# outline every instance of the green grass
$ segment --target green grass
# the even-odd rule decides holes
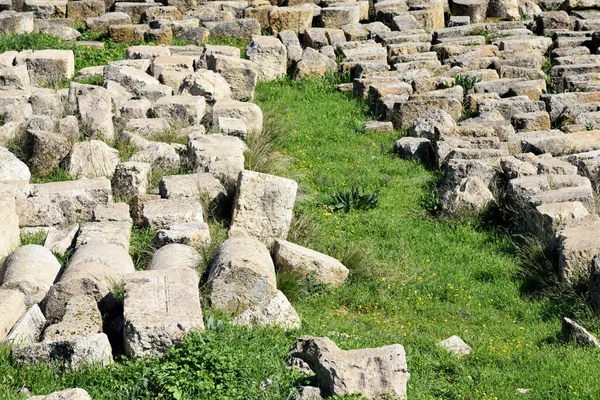
[[[597,377],[599,351],[583,348],[559,340],[561,317],[571,316],[595,333],[600,332],[600,321],[581,307],[564,304],[549,296],[534,296],[521,272],[522,263],[511,237],[482,224],[452,222],[431,217],[427,210],[439,173],[414,162],[399,159],[390,153],[396,134],[359,134],[363,122],[372,118],[366,104],[335,91],[333,82],[326,79],[284,80],[257,86],[256,101],[264,111],[279,116],[286,130],[276,149],[291,158],[279,168],[280,174],[298,180],[300,190],[290,239],[341,259],[352,270],[347,283],[335,290],[308,282],[297,286],[290,277],[279,276],[280,287],[288,292],[304,324],[299,331],[286,333],[269,329],[245,329],[215,322],[221,317],[206,309],[208,332],[189,338],[183,346],[159,360],[123,360],[104,370],[91,368],[76,372],[58,374],[44,367],[16,367],[9,359],[6,348],[0,352],[0,398],[13,399],[20,387],[29,387],[35,395],[69,387],[84,387],[94,399],[146,398],[231,399],[287,399],[303,382],[284,366],[287,349],[300,334],[328,336],[344,350],[400,343],[405,346],[411,379],[408,385],[409,399],[592,399],[600,397],[600,383]],[[322,205],[333,193],[355,187],[380,195],[375,209],[332,213]],[[475,349],[472,355],[458,359],[437,347],[438,342],[456,333]],[[145,249],[151,234],[135,231],[136,248]],[[263,391],[259,385],[268,377],[272,383]],[[527,395],[517,393],[517,388],[532,389]]]
[[[151,246],[151,242],[155,235],[155,232],[149,227],[140,228],[134,227],[131,233],[129,254],[131,255],[136,270],[145,270],[152,256],[154,250]]]
[[[595,398],[600,392],[600,383],[584,371],[597,365],[599,352],[563,343],[559,340],[561,316],[572,315],[595,333],[600,332],[600,324],[581,307],[566,308],[550,297],[535,298],[523,288],[526,282],[520,275],[520,262],[511,238],[499,232],[470,224],[451,223],[429,217],[425,205],[438,175],[413,162],[398,159],[382,149],[391,149],[396,138],[392,135],[370,134],[361,135],[354,133],[369,116],[366,105],[337,92],[323,79],[258,85],[256,100],[261,108],[273,111],[284,119],[289,132],[283,143],[284,151],[294,158],[286,174],[299,182],[303,199],[297,206],[297,213],[310,216],[308,225],[319,228],[307,241],[312,248],[331,254],[357,249],[367,254],[368,261],[359,259],[352,263],[355,277],[339,289],[301,298],[293,303],[303,319],[303,331],[315,335],[328,335],[344,349],[400,343],[406,347],[410,375],[409,398],[524,398],[515,389],[530,388],[529,398]],[[332,192],[358,186],[379,193],[379,205],[373,210],[333,214],[318,207]],[[436,343],[454,334],[459,335],[475,349],[472,356],[457,360],[437,348]],[[349,338],[331,335],[332,331],[348,334]],[[368,271],[358,269],[368,262]]]
[[[20,244],[21,246],[30,245],[38,245],[43,246],[47,235],[45,231],[41,231],[37,232],[28,234],[21,234],[20,240]]]
[[[39,184],[46,183],[56,182],[67,181],[75,180],[76,178],[70,175],[66,169],[61,167],[59,167],[44,175],[37,175],[33,174],[31,177],[31,183]]]
[[[230,46],[239,48],[241,52],[241,58],[245,58],[245,49],[249,42],[247,39],[225,38],[212,38],[212,37],[208,39],[207,44],[212,45]]]

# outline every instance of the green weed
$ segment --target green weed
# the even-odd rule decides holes
[[[344,191],[338,191],[333,194],[325,205],[330,211],[335,212],[340,211],[349,212],[352,210],[370,210],[376,207],[379,201],[379,195],[377,192],[371,193],[366,193],[354,187]]]
[[[465,95],[474,88],[474,87],[476,83],[481,81],[481,77],[475,77],[464,75],[457,75],[454,81],[454,85],[459,86],[460,86],[464,89]]]
[[[32,174],[31,179],[31,183],[35,183],[37,184],[57,182],[68,181],[75,180],[76,178],[70,175],[66,169],[62,167],[58,167],[53,170],[47,174],[41,175]]]
[[[136,270],[145,270],[151,258],[154,251],[151,245],[152,240],[156,233],[149,227],[141,227],[143,228],[134,227],[131,233],[129,254],[131,255]]]
[[[37,232],[29,234],[22,234],[20,240],[21,238],[21,242],[20,244],[21,246],[28,245],[38,245],[43,246],[46,238],[46,232],[42,230],[42,231]]]

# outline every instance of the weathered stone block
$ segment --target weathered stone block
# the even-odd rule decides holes
[[[204,326],[198,291],[198,278],[196,272],[187,268],[141,271],[128,275],[125,280],[124,319],[125,319],[124,336],[125,350],[128,355],[136,357],[153,354],[158,354],[181,341],[184,336],[192,330],[203,330]]]

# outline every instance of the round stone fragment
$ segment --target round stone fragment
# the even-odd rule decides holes
[[[12,252],[5,260],[0,278],[1,288],[8,289],[18,290],[24,293],[26,297],[26,304],[29,306],[39,302],[42,300],[54,282],[60,272],[61,266],[54,255],[47,249],[38,245],[26,245]]]
[[[182,244],[172,243],[158,249],[153,255],[148,265],[147,270],[160,270],[178,268],[184,267],[196,270],[202,261],[202,256],[193,247]]]

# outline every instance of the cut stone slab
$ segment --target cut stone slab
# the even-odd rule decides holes
[[[150,200],[144,203],[142,207],[143,222],[145,226],[150,226],[153,230],[166,229],[175,224],[188,223],[203,223],[202,205],[198,200],[184,199],[161,199],[159,200]]]
[[[30,400],[92,400],[88,393],[83,389],[79,388],[69,389],[51,393],[47,395],[33,396],[28,399]]]
[[[119,163],[116,167],[112,179],[113,195],[116,197],[127,201],[136,196],[141,194],[145,194],[149,183],[149,179],[151,171],[151,163],[128,161],[130,162]]]
[[[205,113],[206,107],[206,102],[204,98],[199,96],[166,96],[157,100],[154,105],[152,110],[154,116],[158,118],[167,118],[185,126],[199,125]]]
[[[280,31],[289,30],[297,34],[301,31],[311,27],[313,18],[313,8],[308,4],[302,4],[288,7],[273,7],[269,13],[269,22],[274,35],[277,35]]]
[[[46,294],[57,278],[61,270],[61,266],[54,255],[47,249],[38,245],[26,245],[19,248],[8,255],[4,261],[1,275],[0,276],[0,288],[5,289],[20,290],[25,296],[25,303],[30,306],[39,302],[44,298]]]
[[[278,270],[297,272],[305,276],[313,274],[317,281],[330,284],[337,286],[343,284],[348,275],[349,271],[340,261],[332,257],[281,239],[276,239],[274,243],[273,252],[273,259]]]
[[[96,138],[108,141],[114,141],[115,135],[113,120],[113,104],[115,97],[110,89],[95,85],[89,85],[72,82],[69,87],[69,102],[76,105],[76,109],[80,117],[83,129],[83,134],[88,138]],[[80,144],[81,148],[77,149],[79,158],[85,160],[88,152],[98,153],[93,161],[98,162],[106,163],[102,157],[106,157],[114,163],[114,149],[103,147],[98,142],[88,143],[84,143]]]
[[[11,152],[7,149],[0,146],[0,182],[22,181],[29,182],[31,174],[26,164],[21,161]]]
[[[92,219],[92,210],[99,205],[105,205],[112,201],[110,181],[104,177],[100,178],[87,179],[31,185],[26,198],[18,202],[17,209],[20,225],[24,227],[33,226],[67,226],[78,220],[86,221]]]
[[[61,229],[53,227],[49,228],[44,244],[44,247],[56,254],[64,255],[71,249],[76,235],[79,230],[79,224],[74,224]]]
[[[236,182],[239,174],[244,168],[244,151],[246,146],[243,141],[236,137],[214,134],[210,135],[202,134],[191,135],[187,145],[187,156],[194,166],[194,172],[208,172],[224,183]]]
[[[34,16],[33,12],[3,11],[0,15],[0,34],[7,34],[29,33],[33,32],[34,24]]]
[[[152,241],[152,245],[157,248],[173,243],[183,244],[195,247],[202,247],[211,243],[211,238],[210,229],[207,223],[201,222],[193,222],[189,223],[180,223],[171,225],[168,229],[159,229]]]
[[[248,59],[256,63],[259,67],[258,78],[259,81],[272,81],[285,76],[287,69],[287,49],[280,40],[275,37],[265,36],[252,37],[252,39],[246,48],[246,54]]]
[[[426,162],[432,158],[433,149],[429,140],[425,138],[408,137],[404,137],[398,140],[397,140],[394,146],[394,151],[399,154],[400,157],[404,159],[415,160],[421,160]]]
[[[106,222],[87,222],[80,224],[79,230],[76,241],[75,248],[77,248],[90,243],[96,243],[101,242],[114,244],[122,247],[125,251],[129,251],[132,227],[132,223],[127,221],[108,221]]]
[[[48,341],[20,346],[13,348],[11,354],[13,358],[16,362],[28,365],[44,362],[55,363],[64,367],[76,369],[88,364],[95,364],[106,366],[113,363],[112,354],[112,350],[108,338],[104,333],[85,336],[79,336],[73,337],[69,340]]]
[[[179,268],[188,268],[197,271],[197,268],[201,265],[202,257],[198,250],[188,245],[173,243],[174,244],[169,244],[155,251],[148,265],[147,270],[159,270]]]
[[[457,186],[446,192],[441,200],[440,204],[443,210],[452,214],[459,214],[463,212],[471,212],[478,213],[486,210],[486,208],[495,203],[495,198],[485,183],[479,177],[473,176],[462,179]]]
[[[456,355],[466,355],[470,354],[472,350],[470,346],[469,346],[458,336],[454,335],[438,343],[439,346]]]
[[[95,298],[91,296],[76,296],[69,300],[66,306],[65,313],[60,322],[51,325],[46,328],[44,332],[44,341],[68,340],[75,336],[84,336],[101,333],[103,324],[102,317],[98,309]]]
[[[225,202],[227,195],[226,189],[219,180],[215,178],[212,174],[206,173],[198,173],[196,174],[163,176],[159,184],[159,190],[162,197],[168,199],[182,199],[186,198],[194,200],[200,200],[206,197],[212,207],[218,207]]]
[[[533,152],[537,154],[545,153],[549,153],[556,157],[596,150],[600,150],[600,131],[595,130],[593,131],[578,132],[565,135],[552,136],[533,141],[528,142],[531,147]]]
[[[35,304],[27,310],[27,311],[14,326],[5,340],[8,343],[16,345],[23,345],[40,341],[44,327],[46,326],[46,319],[37,304]]]
[[[0,196],[0,218],[3,222],[3,227],[0,231],[0,259],[7,255],[20,245],[20,239],[19,218],[14,198]]]
[[[388,133],[393,131],[393,125],[391,122],[387,121],[368,121],[364,124],[363,128],[366,133]]]
[[[129,206],[127,203],[112,203],[105,206],[103,205],[96,207],[93,211],[93,217],[94,221],[99,222],[125,222],[132,223],[132,219],[130,215]]]
[[[83,177],[92,178],[105,176],[109,177],[113,175],[116,168],[120,161],[119,152],[115,149],[110,147],[101,140],[91,140],[87,141],[75,143],[68,158],[68,174],[74,177]]]
[[[565,317],[562,322],[562,334],[564,339],[570,341],[575,341],[578,345],[600,348],[600,342],[595,336],[590,333],[584,328],[572,320]]]
[[[156,85],[160,85],[160,82],[155,78],[136,68],[124,65],[118,65],[110,64],[104,67],[104,80],[106,81],[110,80],[118,83],[130,92],[138,96],[143,95],[143,90]]]
[[[556,240],[559,258],[559,272],[562,279],[566,282],[572,284],[576,284],[579,282],[589,282],[592,260],[595,254],[600,253],[600,243],[597,239],[600,234],[600,219],[597,215],[593,214],[571,222],[565,225],[556,235]]]
[[[583,218],[589,215],[589,213],[582,203],[578,202],[565,202],[545,204],[536,207],[535,211],[532,212],[531,219],[528,223],[530,232],[536,232],[543,237],[550,237],[565,224],[577,219]]]
[[[300,318],[297,313],[284,294],[278,290],[274,295],[249,308],[232,320],[232,324],[251,326],[276,326],[286,330],[295,329],[299,329],[301,325]]]
[[[275,294],[276,290],[276,279],[274,266],[269,252],[265,245],[255,239],[249,238],[230,238],[223,242],[219,247],[210,267],[208,282],[208,293],[212,306],[230,315],[237,315]]]
[[[203,320],[198,288],[198,278],[196,272],[187,268],[177,268],[164,270],[142,271],[128,275],[125,280],[124,317],[125,322],[124,331],[125,354],[136,357],[161,353],[181,341],[186,334],[193,330],[204,330]]]
[[[335,395],[342,396],[358,392],[368,398],[388,398],[407,400],[407,382],[410,376],[407,370],[406,357],[403,346],[397,344],[376,348],[369,348],[354,350],[342,350],[329,339],[325,337],[321,338],[304,336],[297,340],[290,350],[290,356],[304,360],[316,374],[317,381],[324,395],[328,396]]]
[[[27,129],[25,136],[25,145],[27,162],[32,172],[41,175],[48,174],[58,167],[62,160],[69,154],[70,148],[68,140],[61,135],[48,131],[40,129]],[[55,123],[48,117],[44,118],[53,125]],[[29,120],[29,126],[32,127],[33,118]]]
[[[237,182],[231,227],[229,233],[229,237],[255,237],[270,246],[277,238],[286,238],[290,227],[298,184],[293,180],[257,172],[244,170],[240,174]]]
[[[19,320],[26,311],[25,296],[22,292],[15,290],[10,290],[0,289],[0,341],[3,341],[7,336],[13,327]]]
[[[190,94],[193,96],[203,96],[210,105],[217,101],[231,99],[231,88],[228,82],[219,74],[213,71],[204,69],[200,69],[192,75],[188,75],[184,80],[182,84],[183,87],[182,94]]]
[[[26,56],[26,63],[32,84],[39,86],[46,84],[57,84],[73,77],[75,69],[75,64],[73,51],[69,50],[38,50],[31,53]]]
[[[247,134],[252,135],[261,133],[263,129],[263,114],[261,109],[256,104],[248,102],[244,102],[228,99],[221,100],[218,100],[214,105],[212,112],[213,125],[219,125],[219,119],[224,117],[229,118],[235,118],[243,121],[247,130]],[[247,135],[235,135],[244,139]]]
[[[207,65],[209,69],[220,74],[227,82],[231,88],[232,98],[236,100],[252,100],[254,97],[254,91],[258,80],[259,72],[259,68],[257,64],[251,61],[217,54],[212,54],[207,56]]]

